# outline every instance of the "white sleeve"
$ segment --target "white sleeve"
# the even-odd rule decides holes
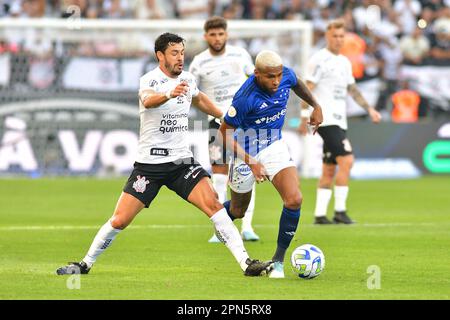
[[[248,52],[244,49],[242,49],[244,61],[244,71],[247,76],[249,76],[253,74],[255,69],[255,67],[253,63],[252,58]]]
[[[156,79],[152,79],[144,76],[140,78],[140,86],[139,91],[145,90],[148,89],[152,89],[156,92],[160,91],[159,90],[159,83]]]
[[[347,61],[347,72],[348,76],[347,80],[347,84],[350,85],[354,84],[356,82],[354,77],[353,74],[351,62],[348,59]]]
[[[322,66],[320,65],[320,61],[316,61],[318,60],[314,58],[310,59],[307,65],[306,70],[305,80],[308,81],[315,83],[315,84],[319,82],[322,77],[324,71]]]
[[[200,70],[197,57],[194,57],[194,58],[191,63],[188,70],[194,77],[198,86],[200,85],[201,81]]]
[[[195,76],[193,76],[193,80],[190,86],[190,89],[192,97],[196,97],[199,93],[200,92],[197,85],[197,80],[196,82]]]

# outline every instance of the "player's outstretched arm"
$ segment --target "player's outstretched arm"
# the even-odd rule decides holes
[[[223,116],[223,112],[209,99],[207,95],[200,91],[198,95],[194,97],[193,98],[193,103],[198,109],[207,114],[217,118],[222,118]]]
[[[368,103],[359,90],[356,84],[352,84],[348,86],[348,91],[349,93],[355,101],[356,102],[367,111],[371,118],[374,123],[379,123],[381,120],[381,114],[368,104]]]
[[[234,153],[233,154],[244,161],[251,169],[257,183],[261,183],[268,179],[268,176],[265,167],[255,159],[245,152],[245,151],[234,138],[234,131],[237,129],[223,121],[219,129],[220,133],[220,139],[222,139],[223,146]]]
[[[164,93],[159,93],[151,89],[147,89],[139,91],[139,98],[142,104],[146,108],[153,108],[158,107],[166,102],[171,99],[187,93],[189,89],[188,84],[183,82],[176,86],[173,90],[169,90]]]

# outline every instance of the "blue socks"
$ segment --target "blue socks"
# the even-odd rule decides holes
[[[298,224],[300,217],[300,209],[292,210],[287,208],[283,206],[283,210],[280,219],[279,226],[279,230],[277,244],[277,249],[272,259],[274,261],[278,261],[283,262],[287,248],[288,248],[295,234]]]
[[[223,205],[224,206],[226,210],[228,215],[233,222],[236,218],[232,215],[230,210],[231,200],[227,200],[229,201],[224,202]]]

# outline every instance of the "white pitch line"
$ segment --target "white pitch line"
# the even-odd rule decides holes
[[[102,225],[81,226],[69,225],[48,225],[46,226],[0,226],[0,231],[31,231],[76,230],[98,230]],[[442,223],[372,223],[374,224],[367,223],[359,224],[358,223],[348,226],[339,225],[319,226],[312,224],[299,224],[299,229],[313,227],[318,228],[341,227],[349,227],[353,228],[358,227],[370,228],[385,227],[409,227],[418,226],[422,227],[427,226],[442,226]],[[166,225],[156,224],[154,225],[134,225],[128,227],[127,229],[179,229],[202,228],[211,228],[211,224],[193,225],[179,225],[181,224],[173,225]],[[278,228],[278,224],[268,225],[269,224],[259,225],[254,225],[255,228]]]

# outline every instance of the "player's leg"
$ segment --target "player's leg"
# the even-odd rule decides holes
[[[66,266],[59,268],[56,272],[60,275],[78,273],[87,274],[99,256],[110,246],[117,235],[131,223],[136,216],[144,207],[148,207],[159,191],[161,184],[155,180],[149,180],[145,172],[135,168],[131,174],[124,188],[122,193],[117,202],[113,215],[100,229],[97,233],[85,257],[79,262],[73,262]]]
[[[122,230],[128,226],[137,214],[144,208],[144,204],[139,200],[123,191],[117,203],[113,216],[99,229],[85,257],[78,263],[70,263],[68,266],[62,267],[57,270],[57,274],[61,275],[66,274],[80,273],[84,274],[88,273],[97,259],[111,244],[115,238]]]
[[[254,232],[252,225],[253,216],[254,212],[255,204],[255,198],[256,190],[255,185],[252,190],[251,197],[248,207],[243,218],[242,219],[241,234],[244,241],[257,241],[259,240],[259,236]]]
[[[319,180],[318,187],[316,193],[316,202],[314,214],[315,217],[314,224],[333,224],[326,216],[329,202],[330,202],[332,194],[332,186],[336,171],[336,155],[342,154],[343,150],[342,143],[342,130],[336,125],[321,127],[317,130],[323,141],[323,159],[322,174]]]
[[[257,260],[251,260],[244,246],[238,230],[230,218],[225,208],[218,200],[217,194],[213,188],[212,183],[207,172],[197,164],[193,166],[188,166],[182,171],[178,172],[178,177],[169,183],[166,184],[169,189],[173,190],[184,199],[188,201],[205,213],[209,217],[213,224],[219,239],[222,241],[231,252],[239,264],[245,275],[252,276],[258,276],[265,272],[271,262],[261,262]]]
[[[83,261],[90,267],[94,264],[100,254],[104,252],[111,244],[118,233],[126,228],[133,220],[136,216],[145,206],[141,201],[128,193],[122,192],[122,193],[118,201],[112,217],[101,228],[94,239]]]
[[[218,119],[214,119],[209,122],[209,157],[211,166],[212,174],[212,181],[214,189],[217,192],[219,201],[223,204],[227,199],[228,168],[227,159],[227,154],[226,150],[224,150],[221,138],[220,137],[220,131],[218,130],[220,126],[220,122]]]
[[[346,205],[349,189],[350,172],[354,162],[354,157],[352,153],[352,148],[349,140],[347,139],[345,130],[339,128],[335,135],[337,137],[335,141],[339,141],[334,152],[336,159],[337,167],[338,165],[335,181],[334,195],[335,199],[335,214],[333,220],[336,223],[351,224],[355,222],[347,215],[347,209]]]
[[[229,172],[229,183],[231,198],[232,199],[224,203],[224,205],[231,219],[242,218],[245,216],[252,198],[252,191],[255,187],[255,180],[250,168],[250,167],[239,158],[236,158],[231,161]]]
[[[224,204],[227,200],[227,194],[228,172],[228,164],[211,164],[211,169],[213,174],[212,178],[213,188],[217,193],[219,202]],[[207,242],[214,243],[220,243],[220,241],[217,237],[215,232]],[[210,147],[210,159],[212,159],[211,156],[211,144]]]
[[[225,208],[226,208],[229,215],[232,220],[239,219],[243,219],[247,213],[249,205],[251,201],[252,195],[252,190],[245,192],[241,191],[236,193],[232,188],[230,191],[231,196],[231,200],[224,204]]]
[[[209,123],[209,157],[211,166],[212,174],[212,181],[214,190],[217,192],[219,202],[223,203],[227,201],[227,194],[228,172],[228,165],[226,161],[226,152],[223,147],[220,137],[219,138],[220,131],[218,131],[220,124],[216,119],[212,119]],[[208,242],[213,243],[220,243],[220,241],[214,233]]]
[[[337,223],[351,224],[355,222],[347,215],[347,208],[346,204],[349,191],[349,186],[350,174],[354,161],[354,156],[352,154],[341,156],[335,157],[338,164],[338,169],[336,174],[336,178],[334,190],[335,206],[335,211],[334,222]]]
[[[331,161],[325,162],[325,158],[322,167],[322,173],[318,183],[318,187],[316,193],[316,201],[314,214],[315,218],[315,224],[329,224],[333,223],[326,217],[328,207],[332,194],[332,187],[336,169],[336,164],[329,162]]]
[[[212,164],[211,166],[212,174],[213,172],[212,181],[214,190],[217,192],[219,202],[223,203],[227,201],[228,199],[227,194],[228,172],[228,165],[226,164],[219,165],[217,164]]]
[[[298,177],[296,167],[289,167],[283,169],[274,176],[272,180],[272,183],[279,193],[283,201],[283,207],[279,222],[279,229],[277,241],[277,247],[273,257],[274,265],[270,277],[275,278],[284,278],[283,262],[284,262],[286,252],[296,232],[300,217],[300,213],[302,201],[302,196],[298,186]]]

